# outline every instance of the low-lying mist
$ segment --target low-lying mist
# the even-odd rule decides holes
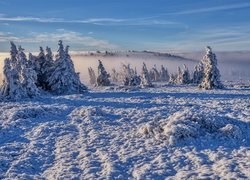
[[[133,56],[135,55],[130,56],[122,54],[120,57],[119,55],[113,56],[97,56],[82,54],[73,54],[72,57],[77,72],[80,72],[80,78],[85,84],[89,83],[88,71],[88,67],[92,67],[97,74],[98,60],[101,59],[107,71],[110,72],[114,68],[119,72],[122,64],[130,64],[132,68],[136,68],[137,72],[141,73],[142,64],[144,61],[149,69],[155,66],[160,70],[161,65],[167,67],[169,72],[172,73],[178,72],[177,71],[178,66],[183,67],[183,64],[186,64],[190,71],[193,71],[194,67],[202,57],[204,54],[204,52],[198,52],[194,53],[185,53],[177,54],[186,58],[170,57],[161,57],[154,55],[146,53],[142,53],[139,55]],[[236,54],[232,53],[232,57],[227,53],[218,53],[217,56],[218,60],[218,64],[221,74],[223,80],[232,80],[236,81],[241,80],[250,80],[250,61],[246,53],[242,52],[240,57],[240,53]],[[2,76],[3,62],[4,58],[8,57],[9,55],[5,53],[0,53],[0,77],[2,80]]]

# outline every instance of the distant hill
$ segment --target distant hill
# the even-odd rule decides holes
[[[155,58],[163,60],[169,60],[188,61],[195,62],[197,61],[189,58],[182,57],[184,56],[174,55],[169,53],[165,53],[150,51],[138,51],[130,50],[128,51],[98,51],[82,52],[74,53],[73,56],[79,56],[98,57],[102,58],[107,57],[124,57],[142,59],[155,59]]]

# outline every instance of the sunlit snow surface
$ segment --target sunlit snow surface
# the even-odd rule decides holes
[[[160,84],[155,88],[144,89],[108,88],[94,88],[88,93],[81,95],[55,96],[47,96],[32,100],[25,100],[17,102],[0,102],[0,179],[8,178],[13,179],[38,179],[42,178],[51,179],[112,179],[116,178],[121,179],[145,179],[183,178],[204,179],[209,178],[213,179],[220,178],[250,178],[250,89],[248,85],[227,86],[228,89],[222,90],[202,91],[193,86],[173,86]]]

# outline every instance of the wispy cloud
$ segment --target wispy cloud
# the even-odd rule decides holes
[[[180,25],[180,23],[176,22],[159,19],[156,19],[156,16],[141,18],[122,19],[116,18],[92,18],[80,20],[70,20],[59,18],[52,18],[32,17],[25,17],[21,16],[13,17],[7,17],[3,14],[2,17],[0,13],[0,21],[5,22],[30,22],[49,23],[70,23],[81,24],[85,24],[104,25],[102,26],[109,25],[115,25],[120,26],[127,25],[125,26],[152,25]]]
[[[12,17],[0,16],[0,21],[13,22],[11,21],[16,22],[40,22],[45,23],[45,22],[49,23],[56,22],[63,22],[64,20],[56,18],[47,18],[31,17],[21,17],[23,16]]]
[[[48,32],[42,33],[31,33],[29,37],[18,37],[11,34],[0,32],[0,42],[15,41],[15,42],[26,43],[35,43],[52,42],[56,42],[61,39],[62,40],[71,44],[82,45],[80,46],[86,47],[90,47],[98,49],[116,49],[119,47],[118,46],[107,41],[94,38],[90,36],[85,36],[80,33],[72,31],[67,31],[63,29],[60,29],[53,33],[46,33]]]
[[[152,41],[143,43],[144,49],[150,49],[150,47],[154,47],[156,50],[163,51],[167,50],[180,52],[184,50],[192,51],[203,50],[204,46],[210,45],[216,49],[216,50],[225,51],[247,50],[250,45],[250,25],[241,25],[243,26],[233,27],[220,28],[202,29],[192,30],[192,34],[190,31],[179,33],[178,36],[170,38],[171,39],[165,40],[168,42],[156,42]]]
[[[201,13],[214,12],[219,11],[230,10],[237,9],[246,8],[250,7],[250,3],[240,3],[238,4],[232,4],[220,6],[210,7],[197,9],[187,10],[176,12],[165,14],[166,15],[170,14],[173,15],[181,15],[194,14]]]

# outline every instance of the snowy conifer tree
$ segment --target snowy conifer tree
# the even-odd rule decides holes
[[[42,82],[43,80],[42,84],[43,84],[42,86],[44,90],[48,90],[49,92],[50,88],[49,83],[49,79],[51,75],[54,70],[54,64],[53,55],[51,49],[48,47],[46,47],[45,61],[44,62],[41,67],[41,73],[43,77]]]
[[[17,57],[18,51],[16,45],[15,46],[14,42],[10,41],[11,48],[10,52],[11,58],[10,60],[12,65],[16,65],[17,61]]]
[[[204,68],[202,63],[199,63],[199,64],[195,66],[195,71],[194,69],[192,81],[194,84],[200,84],[202,81],[204,74]]]
[[[54,70],[48,80],[50,89],[50,91],[54,94],[60,95],[61,94],[67,94],[82,93],[86,91],[87,87],[80,82],[80,78],[78,73],[75,72],[73,61],[68,53],[68,45],[65,49],[61,40],[59,40],[58,46],[59,44],[58,54],[56,55],[56,59],[54,67]]]
[[[211,47],[207,46],[206,51],[206,55],[204,56],[202,61],[204,65],[204,77],[199,87],[205,89],[218,89],[223,88],[223,85],[220,80],[220,73],[217,67],[217,60],[216,56],[212,51]]]
[[[29,53],[28,60],[28,66],[35,70],[35,63],[36,57],[31,53]]]
[[[18,99],[19,99],[25,96],[23,92],[22,86],[19,78],[19,74],[21,74],[17,71],[18,57],[18,51],[16,45],[11,40],[10,45],[11,45],[10,50],[11,48],[10,52],[11,58],[9,59],[10,58],[5,59],[4,64],[3,72],[4,76],[3,83],[1,87],[1,95],[6,98],[15,100]]]
[[[188,69],[186,65],[184,63],[184,68],[182,71],[180,67],[178,67],[178,71],[177,82],[179,84],[189,84],[191,82],[190,79],[190,74]]]
[[[148,70],[147,69],[146,65],[144,62],[143,64],[141,76],[141,86],[144,87],[152,87],[153,86],[150,79]]]
[[[35,71],[30,67],[26,66],[28,65],[23,65],[25,66],[22,66],[21,75],[21,83],[23,87],[23,89],[27,95],[27,97],[34,97],[40,95],[40,91],[37,87],[35,83],[37,82],[37,75]]]
[[[89,83],[93,85],[96,84],[96,76],[94,70],[90,67],[88,68],[89,78]]]
[[[11,59],[7,58],[6,58],[4,62],[3,72],[4,76],[3,83],[0,89],[1,95],[3,97],[9,99],[16,100],[21,98],[24,97],[23,90],[22,91],[22,86],[19,80],[19,75],[16,69],[12,67],[11,63]]]
[[[25,53],[23,51],[25,50],[20,46],[18,47],[18,51],[17,58],[16,67],[15,67],[19,74],[21,74],[22,67],[28,64],[28,63]]]
[[[170,84],[174,84],[178,83],[178,74],[173,74],[173,72],[170,76],[169,82]]]
[[[136,74],[138,73],[136,73],[132,75],[129,80],[128,85],[129,86],[139,86],[141,83],[141,77]]]
[[[167,68],[164,68],[163,64],[162,66],[161,64],[160,78],[160,80],[164,82],[168,82],[170,78],[169,75]]]
[[[139,86],[141,82],[141,80],[140,76],[137,75],[137,72],[135,68],[135,70],[131,68],[129,64],[127,65],[123,65],[123,74],[124,72],[123,79],[124,77],[123,81],[123,85],[126,86]]]
[[[39,94],[39,90],[37,88],[35,84],[36,75],[33,69],[29,67],[26,57],[25,53],[23,51],[24,49],[20,46],[19,45],[18,52],[14,46],[15,46],[13,42],[11,42],[11,59],[6,58],[8,59],[5,60],[4,69],[4,79],[3,84],[1,88],[1,95],[5,97],[6,98],[16,100],[21,98],[32,97],[33,97]],[[14,57],[14,53],[15,55],[17,57]]]
[[[37,86],[41,87],[43,89],[47,89],[45,88],[46,86],[46,78],[44,74],[45,69],[44,65],[46,61],[46,57],[44,51],[45,50],[41,47],[40,46],[40,51],[38,55],[35,60],[35,68],[37,75]]]
[[[111,72],[111,81],[114,82],[118,82],[119,77],[119,73],[117,72],[115,68],[113,68]]]
[[[181,68],[178,66],[177,76],[176,81],[177,84],[182,84],[182,78],[183,74]]]
[[[184,63],[184,68],[182,72],[181,84],[189,84],[190,82],[190,74],[188,69],[186,65]]]
[[[40,94],[40,92],[35,83],[37,82],[37,75],[35,71],[34,71],[31,66],[30,68],[25,54],[23,51],[25,50],[19,46],[18,53],[18,61],[20,65],[21,71],[20,69],[19,75],[19,79],[22,86],[23,93],[25,97],[34,97]]]
[[[98,70],[97,85],[100,86],[109,86],[110,84],[109,76],[110,78],[110,76],[105,69],[101,61],[99,60],[98,59],[99,64],[98,66]]]
[[[150,79],[155,82],[160,81],[160,74],[157,69],[155,64],[154,67],[151,69],[150,74]]]

